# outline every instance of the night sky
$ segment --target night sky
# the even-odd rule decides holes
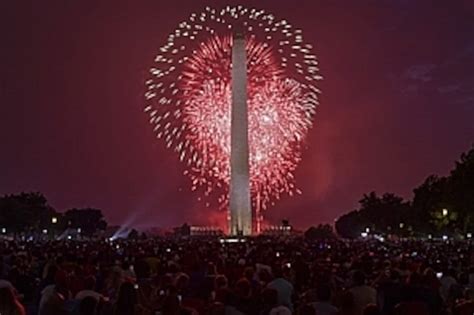
[[[0,8],[2,32],[0,98],[0,194],[34,191],[42,191],[57,210],[90,206],[102,209],[110,223],[168,227],[187,222],[213,224],[222,216],[197,200],[200,195],[190,192],[190,180],[182,174],[184,167],[174,152],[165,148],[164,141],[156,140],[144,109],[145,80],[154,57],[169,33],[192,12],[202,10],[205,5],[218,6],[241,4],[264,9],[302,29],[306,40],[314,46],[319,59],[324,80],[320,85],[323,92],[313,128],[308,136],[302,162],[296,173],[296,183],[304,195],[285,198],[267,212],[267,218],[274,223],[286,217],[298,227],[332,221],[338,216],[355,208],[363,193],[374,191],[381,193],[389,191],[410,198],[414,187],[431,174],[447,174],[461,153],[468,150],[474,141],[474,5],[473,1],[231,1],[97,1],[61,0],[57,1],[2,1]]]

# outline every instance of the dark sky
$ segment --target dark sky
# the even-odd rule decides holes
[[[207,223],[220,216],[197,201],[198,195],[190,192],[190,184],[176,155],[155,138],[143,110],[144,81],[155,54],[170,32],[193,11],[203,9],[205,5],[218,6],[237,3],[232,1],[122,1],[46,0],[32,2],[4,1],[0,4],[1,26],[0,194],[28,191],[42,191],[57,210],[88,206],[101,208],[112,223],[129,223],[137,225],[173,226],[184,222]],[[355,207],[362,194],[374,190],[380,193],[390,191],[410,198],[412,189],[432,173],[445,174],[451,169],[455,160],[474,143],[474,1],[294,1],[242,1],[238,3],[262,8],[304,30],[306,41],[313,44],[320,60],[323,77],[321,102],[314,126],[307,139],[302,162],[296,173],[296,182],[304,195],[282,200],[266,214],[274,222],[286,216],[299,227],[321,222],[329,222]]]

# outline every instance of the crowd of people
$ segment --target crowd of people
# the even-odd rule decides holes
[[[0,245],[0,315],[25,314],[54,315],[70,314],[85,315],[135,315],[180,314],[283,315],[290,314],[313,315],[425,315],[470,315],[474,313],[474,252],[472,241],[432,241],[410,240],[399,241],[363,240],[328,240],[310,241],[300,237],[259,237],[243,239],[197,238],[151,238],[136,240],[108,240],[33,242],[2,241]]]

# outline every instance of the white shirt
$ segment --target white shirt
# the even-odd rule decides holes
[[[287,306],[291,310],[293,307],[291,299],[294,290],[292,284],[283,278],[276,278],[267,285],[267,288],[274,289],[278,292],[278,301],[279,305]]]
[[[40,309],[42,309],[43,305],[54,295],[55,287],[55,286],[56,285],[52,284],[47,286],[42,290],[41,294],[40,305]]]

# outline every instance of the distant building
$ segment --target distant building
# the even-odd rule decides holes
[[[220,227],[208,226],[191,226],[190,229],[190,236],[220,236],[225,235]]]
[[[285,220],[282,220],[280,225],[268,225],[263,227],[261,233],[263,235],[288,235],[295,234],[296,232],[291,225],[287,219],[283,219]]]
[[[276,225],[274,226],[267,226],[263,228],[261,234],[266,235],[289,235],[294,233],[292,226],[288,225]]]

